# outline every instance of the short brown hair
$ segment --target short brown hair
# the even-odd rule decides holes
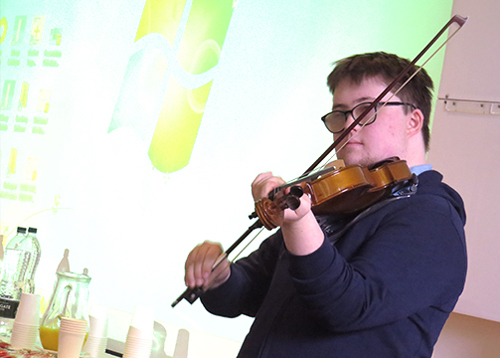
[[[380,77],[387,85],[395,79],[403,69],[407,67],[410,61],[393,54],[382,52],[367,53],[355,55],[339,60],[334,63],[335,67],[326,80],[332,95],[340,82],[345,79],[349,80],[356,84],[360,84],[364,79]],[[424,116],[424,121],[422,131],[426,152],[429,148],[430,136],[430,130],[429,126],[431,107],[433,84],[432,80],[425,69],[421,69],[397,95],[402,101],[411,103],[421,110]],[[415,68],[405,75],[395,87],[397,90],[417,69],[416,65]]]

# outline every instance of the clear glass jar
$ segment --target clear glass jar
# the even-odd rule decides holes
[[[89,299],[89,285],[92,278],[86,275],[70,272],[57,272],[57,281],[46,311],[43,316],[40,325],[40,339],[42,344],[45,349],[57,351],[60,322],[60,317],[67,317],[86,320],[88,323]]]

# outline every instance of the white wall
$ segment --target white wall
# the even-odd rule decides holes
[[[469,262],[468,276],[465,288],[454,313],[450,316],[436,345],[433,358],[495,358],[500,356],[500,277],[499,242],[500,222],[498,216],[500,209],[500,194],[497,189],[496,179],[500,173],[498,165],[500,153],[498,138],[500,127],[500,73],[497,66],[500,55],[500,25],[498,18],[500,3],[496,0],[482,0],[478,1],[454,0],[453,13],[470,17],[464,27],[447,46],[438,100],[435,113],[429,162],[444,173],[445,180],[457,189],[464,198],[468,217],[466,227]],[[475,113],[485,109],[493,110],[497,114]],[[447,100],[448,97],[459,101]]]
[[[466,229],[469,261],[468,275],[465,289],[456,308],[456,312],[492,320],[500,321],[500,274],[500,241],[498,237],[500,230],[500,221],[497,216],[500,211],[500,193],[497,189],[497,179],[500,175],[498,133],[500,133],[500,72],[497,67],[500,56],[500,23],[497,18],[500,13],[500,2],[496,0],[484,0],[472,2],[465,0],[455,0],[452,13],[469,17],[468,21],[447,46],[438,100],[436,107],[432,132],[431,147],[428,160],[435,168],[443,173],[445,181],[458,190],[465,202],[467,217]],[[492,111],[496,114],[476,113],[483,111]]]

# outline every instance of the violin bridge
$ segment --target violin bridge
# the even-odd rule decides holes
[[[343,160],[342,159],[339,159],[335,160],[326,164],[325,168],[330,168],[330,167],[334,169],[335,170],[341,169],[341,168],[345,167],[345,164]]]

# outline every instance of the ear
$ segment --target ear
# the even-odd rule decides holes
[[[424,116],[421,110],[419,109],[415,109],[409,114],[409,118],[407,124],[407,137],[410,137],[420,133],[424,122]]]

